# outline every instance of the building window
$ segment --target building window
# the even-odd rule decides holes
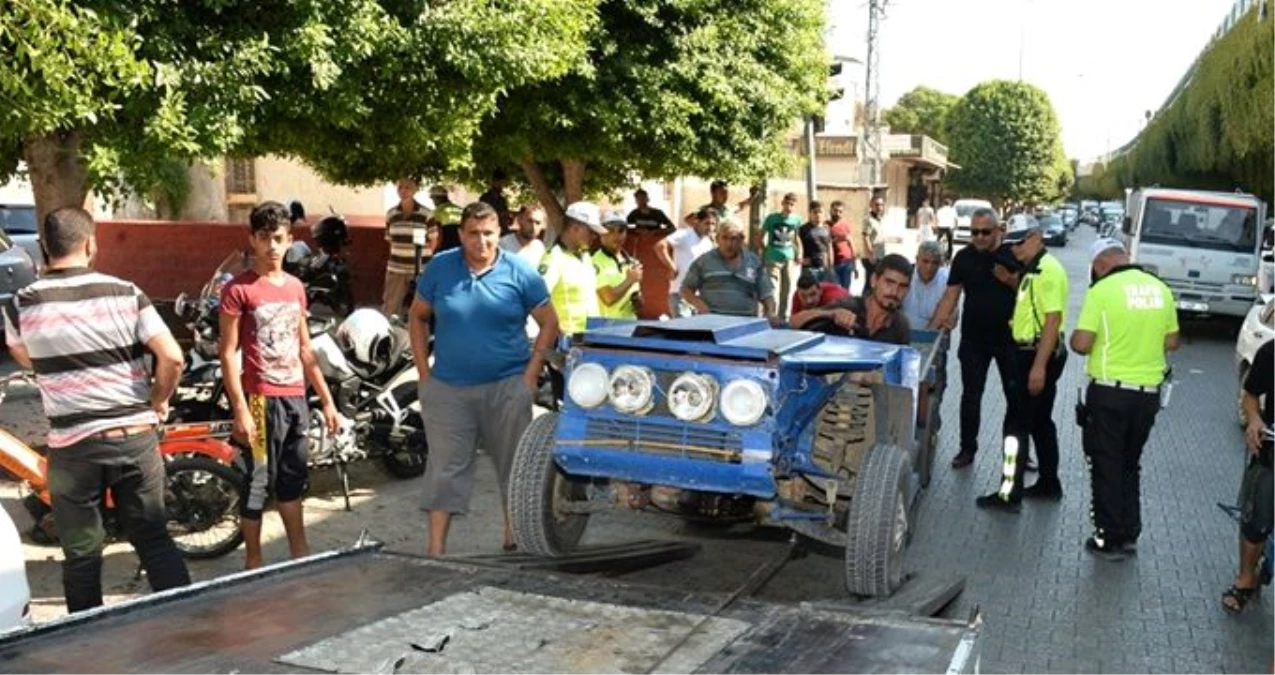
[[[251,158],[225,158],[225,171],[226,191],[227,195],[255,195],[256,191],[255,178],[255,160]]]

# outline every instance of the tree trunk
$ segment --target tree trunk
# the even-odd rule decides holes
[[[38,223],[42,224],[46,214],[63,207],[74,207],[83,208],[88,194],[88,173],[87,166],[81,154],[81,139],[77,132],[56,132],[50,135],[31,137],[24,140],[24,156],[35,200]]]
[[[563,170],[565,198],[568,205],[584,199],[583,184],[586,164],[583,160],[565,159],[561,161]]]
[[[564,219],[564,207],[558,201],[556,196],[543,171],[535,161],[529,158],[524,158],[520,163],[525,175],[538,197],[545,210],[548,221],[546,225],[545,238],[546,245],[550,245],[555,241],[562,227]]]

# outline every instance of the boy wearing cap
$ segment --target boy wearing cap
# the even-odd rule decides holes
[[[600,235],[600,244],[592,259],[596,274],[597,293],[601,317],[621,319],[636,319],[640,310],[640,297],[639,290],[642,278],[642,265],[623,250],[623,245],[627,232],[627,220],[624,214],[618,211],[609,211],[601,223],[607,233]]]
[[[588,316],[600,316],[596,283],[596,272],[588,253],[593,234],[602,235],[607,231],[602,227],[599,206],[588,202],[577,202],[567,206],[564,227],[557,241],[546,253],[539,266],[539,272],[544,279],[563,334],[570,335],[584,331]]]
[[[1102,237],[1091,248],[1093,282],[1087,292],[1070,344],[1073,351],[1088,356],[1086,367],[1089,383],[1080,421],[1083,425],[1082,444],[1091,472],[1093,535],[1085,541],[1085,550],[1104,559],[1119,560],[1133,550],[1141,530],[1140,509],[1140,457],[1160,407],[1160,388],[1165,384],[1168,352],[1178,349],[1179,331],[1174,295],[1165,283],[1130,262],[1124,246],[1116,240]]]
[[[1061,499],[1063,494],[1059,477],[1059,455],[1056,425],[1052,418],[1058,380],[1065,365],[1067,352],[1061,340],[1068,295],[1068,277],[1061,263],[1045,249],[1039,221],[1032,220],[1029,227],[1006,235],[1005,240],[1013,242],[1013,256],[1022,266],[1010,327],[1015,348],[1010,365],[1009,398],[1020,407],[1006,419],[1005,455],[1000,486],[996,491],[976,499],[977,507],[1018,513],[1022,498]],[[1040,478],[1034,485],[1024,488],[1023,483],[1029,439],[1035,439]]]

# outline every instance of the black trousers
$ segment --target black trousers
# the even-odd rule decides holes
[[[1007,402],[1007,420],[1014,400],[1010,395],[1009,385],[1013,376],[1014,343],[1007,336],[999,338],[971,333],[963,336],[958,349],[958,358],[960,362],[962,388],[960,404],[960,452],[977,453],[981,416],[981,405],[990,366],[994,360],[999,373],[1003,391]],[[1002,424],[1002,438],[1008,429]]]
[[[1020,499],[1024,485],[1024,476],[1030,441],[1034,440],[1038,467],[1038,479],[1042,484],[1059,483],[1059,453],[1057,431],[1053,418],[1053,410],[1057,394],[1057,382],[1065,366],[1067,351],[1060,350],[1047,362],[1044,389],[1034,397],[1029,391],[1029,376],[1035,357],[1035,349],[1015,348],[1009,398],[1015,402],[1009,409],[1006,420],[1006,437],[1013,436],[1017,441],[1016,452],[1005,458],[1001,491],[1002,497],[1014,501]]]
[[[1140,459],[1159,410],[1159,394],[1118,389],[1090,383],[1086,392],[1087,419],[1082,432],[1082,445],[1090,470],[1092,497],[1091,515],[1096,535],[1111,546],[1137,541],[1141,531],[1140,508]]]
[[[870,293],[871,289],[872,276],[876,266],[876,262],[867,258],[859,258],[864,269],[864,286],[861,295],[866,297]]]
[[[101,508],[103,493],[109,487],[114,502],[116,519],[138,556],[154,591],[188,585],[190,579],[185,563],[168,532],[164,498],[166,476],[164,463],[158,452],[156,434],[150,433],[118,440],[85,440],[64,448],[54,448],[49,453],[48,473],[55,527],[66,558],[62,566],[64,591],[68,612],[75,612],[103,605],[101,578],[103,548],[105,536]]]

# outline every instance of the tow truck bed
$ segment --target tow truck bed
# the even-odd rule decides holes
[[[0,637],[0,661],[7,672],[352,672],[382,666],[379,672],[408,672],[424,666],[398,657],[447,658],[451,669],[467,663],[473,670],[523,664],[519,669],[562,672],[686,670],[692,672],[960,672],[976,668],[978,626],[831,604],[782,605],[745,599],[725,603],[726,595],[686,593],[601,579],[519,571],[496,566],[424,559],[364,547],[247,572],[105,608]],[[466,617],[476,616],[464,603],[510,597],[552,608],[563,619],[544,622],[547,638],[520,632],[532,646],[495,642],[502,617],[514,621],[519,615],[488,611],[487,625],[455,627],[450,644],[431,655],[425,652],[437,643],[439,623],[427,620],[432,610],[450,604]],[[563,640],[564,604],[598,613],[580,630]],[[540,660],[491,661],[497,655],[522,649],[537,653]],[[659,638],[639,648],[626,643],[644,631]],[[620,631],[605,630],[608,618],[624,622]],[[734,628],[705,637],[712,626]],[[561,646],[574,639],[576,652]]]

